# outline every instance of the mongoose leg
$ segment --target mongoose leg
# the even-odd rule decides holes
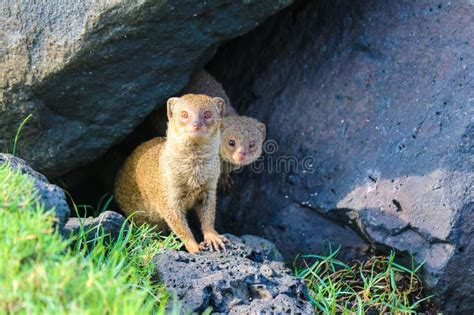
[[[184,243],[184,244],[189,253],[195,253],[199,251],[199,245],[196,241],[190,229],[186,219],[185,212],[178,207],[172,207],[175,209],[170,209],[170,211],[162,212],[162,214],[166,222],[169,226]]]
[[[216,196],[215,190],[206,194],[206,196],[202,203],[196,207],[197,214],[201,223],[201,227],[204,237],[204,241],[200,245],[201,250],[208,247],[212,250],[220,251],[221,249],[225,251],[225,243],[230,242],[227,238],[219,234],[214,228],[215,221],[216,203]]]

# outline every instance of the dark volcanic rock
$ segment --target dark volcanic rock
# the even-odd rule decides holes
[[[304,296],[306,288],[301,280],[292,276],[290,270],[281,262],[267,259],[280,256],[274,245],[267,241],[253,236],[245,236],[240,239],[232,235],[226,235],[231,241],[226,252],[202,252],[195,255],[180,251],[166,250],[154,257],[159,279],[164,282],[168,290],[176,293],[183,307],[184,311],[201,312],[212,306],[212,313],[247,314],[256,314],[271,313],[275,314],[290,313],[310,314],[314,313],[312,306],[306,301]]]
[[[126,220],[123,216],[116,212],[112,211],[105,211],[97,217],[79,218],[70,218],[66,223],[63,230],[63,237],[69,237],[78,233],[82,227],[84,231],[88,231],[87,238],[91,240],[98,236],[104,236],[107,243],[117,239]],[[128,223],[124,228],[126,232],[128,227]]]
[[[65,224],[70,214],[70,210],[66,200],[65,192],[57,186],[49,183],[48,179],[43,175],[34,170],[23,160],[12,155],[8,154],[0,153],[0,166],[7,162],[13,169],[21,171],[21,173],[28,175],[33,181],[39,197],[39,202],[44,205],[45,209],[48,210],[54,208],[56,219],[57,228],[61,231]]]
[[[129,133],[159,104],[164,104],[165,99],[181,90],[193,70],[202,66],[213,54],[219,42],[242,34],[255,27],[268,16],[290,4],[291,0],[236,1],[228,0],[191,1],[187,0],[159,1],[150,0],[74,1],[53,1],[36,2],[8,1],[2,5],[2,20],[0,32],[2,36],[2,55],[0,59],[0,148],[10,148],[18,125],[29,114],[34,115],[24,128],[19,146],[19,155],[29,161],[34,168],[50,176],[60,175],[100,156],[112,145]]]
[[[257,164],[259,172],[246,171],[237,176],[233,193],[221,204],[228,216],[222,220],[225,230],[264,236],[277,243],[283,253],[307,250],[326,239],[347,248],[360,241],[355,236],[335,237],[342,230],[338,225],[351,227],[375,248],[393,247],[398,250],[413,253],[417,262],[425,261],[425,281],[447,313],[472,313],[474,309],[474,268],[472,253],[474,236],[472,226],[474,174],[474,7],[472,1],[373,1],[352,2],[303,1],[272,19],[254,31],[222,48],[208,68],[223,84],[232,102],[241,114],[251,115],[267,124],[269,141],[264,160]],[[321,220],[329,224],[307,223]]]
[[[243,235],[239,237],[247,249],[249,249],[255,253],[262,256],[262,259],[281,262],[285,260],[275,244],[263,238],[252,235]]]

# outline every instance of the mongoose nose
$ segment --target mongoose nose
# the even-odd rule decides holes
[[[240,152],[239,151],[238,156],[240,160],[244,160],[247,156],[247,153],[245,152]]]
[[[193,130],[199,130],[201,129],[203,125],[202,122],[193,122],[192,126]]]

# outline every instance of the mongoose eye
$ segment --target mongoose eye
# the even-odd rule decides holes
[[[229,140],[228,144],[230,145],[228,146],[234,147],[235,145],[235,141],[233,140]]]
[[[256,144],[255,141],[251,141],[249,144],[250,149],[251,148],[254,148]]]
[[[209,111],[205,111],[204,114],[204,116],[206,119],[210,119],[212,117],[212,113]]]
[[[188,112],[184,111],[181,112],[181,117],[184,118],[188,118]]]

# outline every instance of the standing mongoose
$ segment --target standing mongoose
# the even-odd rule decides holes
[[[219,97],[211,97],[206,95],[188,94],[183,96],[170,98],[167,102],[168,125],[166,138],[155,138],[137,147],[121,168],[115,181],[115,197],[122,210],[137,224],[147,223],[155,225],[162,229],[171,228],[184,243],[187,250],[191,253],[199,252],[200,248],[209,247],[218,251],[225,248],[226,238],[218,234],[214,228],[216,204],[216,187],[220,172],[220,161],[219,154],[221,117],[225,109],[225,101]],[[198,245],[186,220],[186,211],[192,207],[196,209],[205,241]]]

